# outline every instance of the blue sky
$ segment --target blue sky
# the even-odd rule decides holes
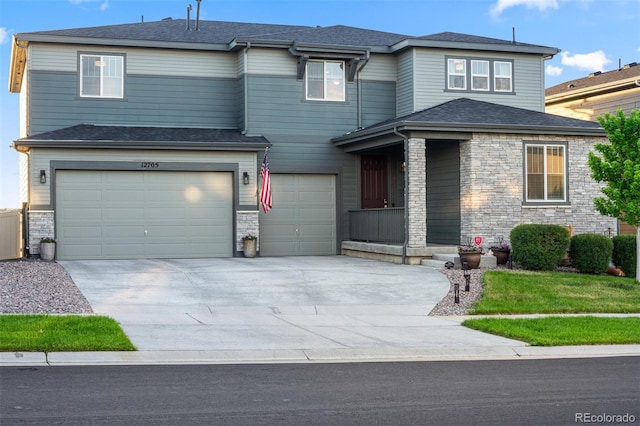
[[[582,77],[594,71],[614,70],[619,63],[640,62],[640,0],[472,0],[462,1],[440,0],[302,0],[289,1],[257,0],[201,0],[201,19],[317,26],[345,25],[417,36],[449,31],[511,40],[513,27],[518,41],[560,48],[562,52],[546,63],[546,87]],[[9,147],[19,136],[18,95],[7,90],[12,34],[24,32],[140,22],[143,16],[145,21],[154,21],[169,17],[185,19],[187,4],[192,4],[195,17],[196,0],[0,0],[0,149],[0,207],[18,207],[18,154]]]

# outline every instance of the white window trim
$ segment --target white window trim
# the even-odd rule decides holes
[[[448,90],[465,91],[467,90],[467,60],[464,58],[447,58],[447,86]],[[454,67],[452,65],[456,60],[460,60],[464,61],[465,66],[464,73],[460,73],[452,72]],[[463,87],[452,87],[450,76],[463,76],[464,83]]]
[[[323,92],[324,94],[323,98],[309,97],[309,82],[308,78],[309,74],[308,70],[305,70],[305,98],[307,101],[330,102],[346,102],[346,66],[345,61],[335,60],[329,60],[311,59],[306,62],[308,63],[323,63],[324,88]],[[341,64],[342,74],[342,89],[341,98],[338,99],[334,98],[328,98],[327,96],[329,92],[327,89],[328,82],[327,81],[326,63],[337,63]]]
[[[567,144],[524,143],[524,192],[525,202],[530,204],[544,203],[548,204],[552,203],[559,204],[564,204],[568,202],[568,193],[569,189],[568,184],[568,171]],[[564,191],[562,199],[548,199],[548,177],[547,154],[547,148],[561,148],[563,151],[563,175]],[[528,199],[528,188],[529,184],[528,179],[528,158],[527,151],[529,147],[540,147],[544,148],[543,155],[543,199]]]
[[[490,67],[490,61],[486,60],[470,60],[471,65],[470,69],[471,75],[471,91],[484,91],[488,92],[491,88]],[[476,62],[482,62],[487,64],[487,74],[475,74],[473,71],[473,64]],[[477,88],[473,88],[473,81],[474,77],[482,77],[486,78],[487,83],[487,87],[485,89]]]
[[[503,94],[515,94],[514,75],[514,60],[505,58],[485,57],[453,56],[445,55],[445,65],[446,63],[444,90],[449,91],[476,93]],[[475,89],[473,86],[473,77],[481,74],[473,74],[473,62],[489,62],[488,89]],[[463,74],[452,72],[453,63],[458,60],[465,62],[464,83],[464,88],[452,87],[450,83],[450,76],[454,75],[463,76]],[[496,78],[508,78],[510,83],[510,88],[507,90],[496,90]],[[504,64],[509,64],[510,75],[496,76],[496,64]],[[483,78],[486,75],[482,74]]]
[[[507,92],[509,93],[513,92],[513,63],[506,61],[494,61],[493,65],[494,69],[493,89],[497,92]],[[509,86],[510,86],[508,90],[498,89],[496,82],[498,78],[508,78],[510,83]],[[509,71],[510,71],[508,76],[504,75],[497,75],[496,69],[498,64],[507,64],[509,67]]]
[[[79,56],[79,96],[83,98],[120,99],[124,99],[124,90],[125,78],[124,74],[125,62],[125,57],[122,55],[91,53],[81,53]],[[101,70],[100,81],[100,95],[83,94],[83,81],[84,77],[83,70],[83,57],[99,57],[102,62],[104,58],[115,57],[121,59],[121,68],[120,72],[121,76],[120,93],[115,96],[108,96],[103,94],[103,88],[104,80]]]

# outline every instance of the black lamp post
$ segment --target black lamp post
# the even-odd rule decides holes
[[[470,291],[470,274],[468,270],[468,264],[467,262],[463,262],[463,267],[465,282],[465,290],[466,292]]]

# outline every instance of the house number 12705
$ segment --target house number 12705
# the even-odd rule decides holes
[[[141,165],[142,168],[159,168],[159,163],[157,162],[142,162]]]

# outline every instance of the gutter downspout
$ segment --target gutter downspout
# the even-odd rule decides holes
[[[357,127],[358,129],[362,128],[362,107],[361,109],[362,102],[361,83],[360,74],[363,68],[367,65],[370,60],[370,52],[367,50],[365,59],[363,64],[358,68],[357,73]]]
[[[243,105],[244,111],[244,128],[241,132],[244,136],[247,132],[248,126],[248,113],[249,115],[248,108],[248,51],[251,47],[251,42],[247,42],[245,48],[243,49],[244,61],[244,95],[243,93],[244,101],[243,99],[244,107]]]
[[[409,236],[408,222],[409,218],[408,203],[408,174],[410,166],[408,160],[408,138],[397,130],[397,127],[394,127],[393,130],[395,135],[403,139],[404,153],[405,170],[404,177],[404,195],[403,193],[404,201],[404,240],[402,248],[402,264],[406,264],[406,255]]]

